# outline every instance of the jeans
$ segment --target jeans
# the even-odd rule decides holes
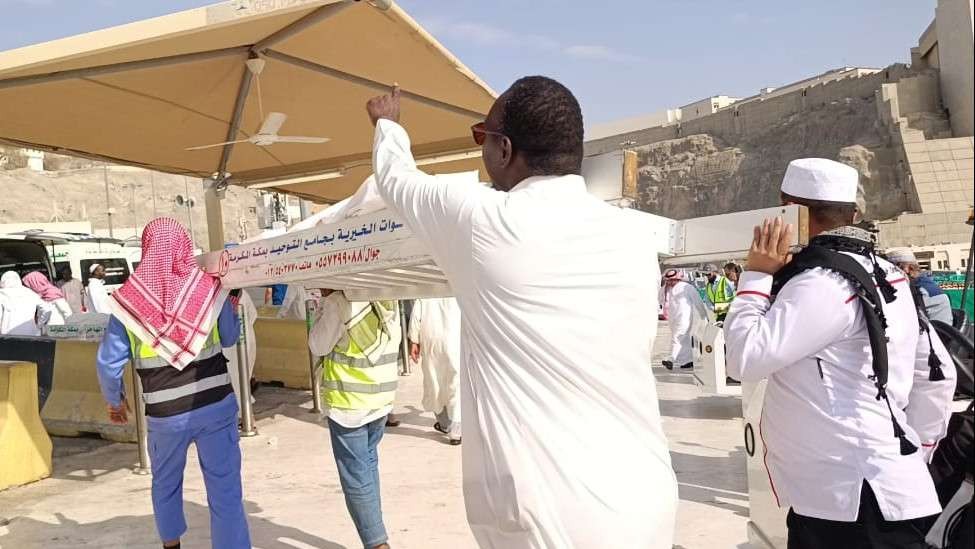
[[[357,428],[346,428],[330,419],[328,421],[331,444],[347,507],[364,547],[371,548],[387,542],[388,538],[382,517],[377,447],[383,436],[385,427],[386,416]]]
[[[187,530],[183,509],[182,487],[188,447],[191,443],[195,443],[206,490],[210,516],[212,547],[216,549],[249,549],[251,545],[242,496],[241,475],[241,459],[236,414],[217,423],[169,432],[164,430],[148,430],[148,440],[152,474],[152,501],[158,533],[164,542],[179,539]]]

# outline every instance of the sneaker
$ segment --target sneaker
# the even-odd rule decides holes
[[[684,369],[692,369],[695,367],[694,366],[693,362],[689,362],[684,364],[679,368]]]

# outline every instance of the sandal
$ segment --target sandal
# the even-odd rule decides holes
[[[435,430],[441,433],[446,435],[448,434],[448,430],[443,428],[439,422],[436,422],[433,427]]]

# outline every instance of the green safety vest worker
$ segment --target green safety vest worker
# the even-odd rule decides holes
[[[718,276],[714,282],[706,284],[705,290],[708,299],[712,306],[714,311],[720,321],[726,315],[733,297],[728,295],[728,279],[723,276]]]
[[[391,338],[384,319],[384,313],[395,309],[395,302],[371,302],[359,311],[347,322],[345,331],[330,353],[322,358],[323,377],[322,396],[325,403],[332,408],[356,410],[376,410],[392,404],[394,399],[398,381],[398,364],[399,348],[388,349]]]

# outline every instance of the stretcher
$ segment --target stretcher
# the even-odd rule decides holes
[[[452,292],[446,277],[423,242],[416,238],[403,219],[387,208],[375,212],[243,244],[229,249],[201,255],[198,260],[204,270],[220,275],[226,288],[241,288],[282,284],[298,284],[310,289],[325,288],[344,291],[350,300],[411,299],[452,296]],[[640,212],[652,221],[652,232],[647,235],[647,246],[656,250],[665,265],[682,265],[697,264],[720,259],[745,257],[751,242],[752,227],[766,218],[778,216],[800,228],[793,236],[793,244],[797,246],[806,243],[805,209],[799,206],[788,206],[683,220],[675,220]]]

